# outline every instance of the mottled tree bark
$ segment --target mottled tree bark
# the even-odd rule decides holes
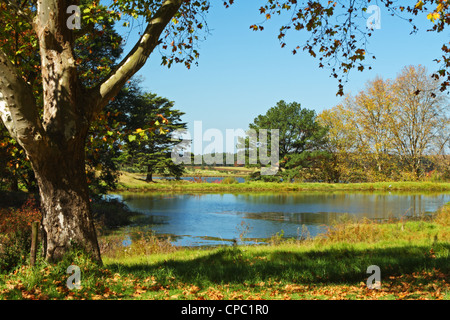
[[[38,184],[43,215],[42,220],[42,225],[45,237],[44,251],[46,260],[59,260],[68,249],[75,245],[82,248],[96,260],[101,261],[97,239],[90,206],[89,194],[85,170],[84,147],[84,139],[79,139],[73,142],[69,149],[63,150],[56,148],[44,154],[35,155],[32,159],[32,164]]]
[[[157,45],[160,34],[182,4],[182,0],[166,0],[154,15],[137,44],[105,81],[90,90],[84,88],[78,78],[73,51],[73,30],[67,29],[66,20],[68,16],[65,11],[69,5],[76,4],[76,1],[56,0],[38,0],[36,16],[34,18],[34,30],[39,40],[43,86],[43,115],[40,117],[32,89],[21,77],[7,56],[0,49],[0,116],[11,136],[24,148],[30,161],[38,183],[43,214],[44,248],[45,259],[52,261],[59,260],[74,244],[84,249],[96,260],[101,263],[101,258],[91,211],[85,168],[85,142],[90,123],[106,104],[143,65],[150,54]]]

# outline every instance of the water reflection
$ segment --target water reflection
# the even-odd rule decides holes
[[[416,217],[433,212],[445,203],[450,201],[450,195],[438,193],[366,192],[326,192],[270,193],[247,193],[241,194],[221,193],[125,193],[114,195],[127,203],[131,209],[145,213],[148,220],[161,223],[148,225],[158,234],[170,234],[176,236],[175,245],[192,246],[218,244],[228,244],[233,239],[243,236],[255,239],[268,238],[282,231],[286,237],[298,237],[301,229],[305,225],[311,236],[315,236],[323,231],[343,214],[348,214],[357,219],[366,218],[378,220],[407,217]],[[242,228],[243,222],[247,228]]]

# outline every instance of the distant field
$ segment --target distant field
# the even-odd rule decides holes
[[[419,191],[450,191],[450,183],[424,182],[387,182],[365,183],[304,183],[268,182],[254,181],[242,183],[217,183],[195,182],[182,180],[180,181],[156,181],[149,183],[142,178],[142,174],[128,173],[124,172],[120,177],[119,187],[119,191],[125,190],[132,191],[162,191],[166,190],[177,191],[193,191],[216,192],[225,191],[230,192],[253,191],[342,191],[388,191],[392,190]]]
[[[192,167],[186,167],[186,172],[184,176],[246,176],[253,172],[256,169],[252,168],[238,167],[216,166],[211,168],[206,166],[203,170],[200,166],[196,166]]]

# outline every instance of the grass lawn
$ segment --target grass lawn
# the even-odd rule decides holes
[[[253,172],[257,170],[256,168],[234,167],[223,166],[205,167],[202,170],[200,166],[196,166],[192,167],[186,167],[186,171],[185,176],[202,176],[206,177],[211,176],[217,177],[236,176],[236,177],[241,176],[246,176]]]
[[[184,181],[162,181],[146,182],[140,174],[123,172],[121,173],[118,191],[165,191],[169,190],[174,191],[225,191],[230,192],[253,191],[270,191],[274,190],[279,191],[388,191],[392,190],[417,191],[450,191],[450,182],[430,182],[426,181],[416,182],[386,182],[364,183],[290,183],[266,182],[256,181],[241,183],[215,183]]]
[[[356,224],[349,221],[334,226],[323,237],[299,241],[290,239],[272,238],[269,245],[220,247],[207,249],[187,249],[164,246],[155,239],[142,239],[125,248],[121,247],[103,253],[103,267],[96,266],[83,254],[74,252],[56,266],[42,261],[35,267],[24,266],[0,278],[0,298],[7,299],[159,299],[190,300],[245,299],[450,299],[450,205],[446,205],[431,220],[413,221],[397,221],[383,224],[365,221]],[[81,289],[69,290],[66,285],[67,277],[66,270],[69,264],[79,265],[81,272]],[[380,267],[380,289],[368,289],[366,280],[372,275],[366,271],[371,264]]]

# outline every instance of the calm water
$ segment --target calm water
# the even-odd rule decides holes
[[[348,214],[356,218],[383,219],[407,217],[417,217],[434,212],[445,203],[450,201],[450,194],[436,193],[415,194],[411,193],[359,193],[355,192],[349,193],[340,192],[328,193],[321,192],[309,193],[252,193],[244,194],[160,193],[124,193],[111,196],[121,199],[133,210],[145,213],[145,218],[140,223],[148,223],[147,227],[159,234],[171,235],[175,245],[184,246],[194,246],[228,244],[234,239],[240,239],[241,235],[252,240],[252,242],[283,232],[285,237],[298,237],[302,235],[302,229],[307,228],[309,235],[313,237],[325,230],[325,226],[330,225],[343,214]]]

